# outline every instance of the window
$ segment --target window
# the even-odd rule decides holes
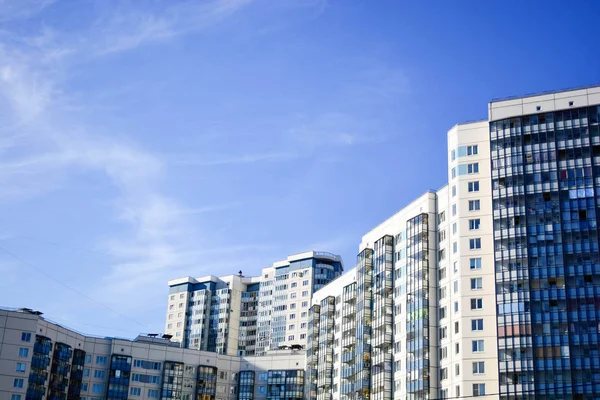
[[[473,319],[472,322],[472,330],[475,331],[482,331],[483,329],[483,319]]]
[[[148,398],[159,398],[159,390],[148,389]]]
[[[443,347],[439,349],[439,354],[440,360],[447,358],[447,347]]]
[[[448,378],[448,373],[447,368],[442,368],[440,371],[440,380],[444,380]]]
[[[290,320],[295,319],[295,314],[293,313],[291,314],[289,314],[289,318]]]
[[[177,317],[180,318],[183,316],[183,313],[179,312],[181,313],[178,313]]]
[[[169,306],[169,310],[174,310],[174,304],[172,304]]]
[[[453,269],[454,273],[457,273],[458,271],[458,263],[459,262],[455,261],[453,263]]]
[[[481,238],[473,238],[469,240],[469,247],[471,250],[480,249],[481,249]]]
[[[451,152],[451,160],[454,161],[456,157],[456,152],[457,151],[453,150]]]
[[[457,224],[456,222],[452,224],[452,228],[453,234],[456,234],[457,232]]]
[[[482,289],[482,278],[480,277],[478,278],[471,278],[471,289],[473,290],[477,290]]]
[[[438,260],[441,261],[445,259],[445,249],[441,249],[440,251],[439,249],[438,256]]]
[[[460,397],[460,385],[456,385],[455,388],[455,394],[457,398]]]
[[[170,300],[175,300],[175,295],[171,295],[170,298]]]
[[[440,299],[444,299],[446,296],[447,291],[446,287],[443,287],[439,288],[439,297]]]
[[[458,293],[459,289],[459,281],[457,280],[453,282],[453,287],[454,293]]]
[[[258,380],[261,381],[267,381],[267,373],[260,373],[258,377]]]
[[[172,320],[173,318],[173,314],[169,314],[168,317],[169,320]]]
[[[455,354],[459,354],[460,352],[460,343],[456,342],[458,343],[455,343]]]
[[[19,351],[19,357],[28,357],[29,348],[20,348]]]
[[[439,280],[442,280],[446,278],[446,268],[441,268],[439,271]]]
[[[303,286],[308,286],[309,285],[309,281],[308,280],[304,280],[303,282]]]
[[[456,204],[452,204],[452,216],[456,216],[457,212],[457,209]]]
[[[474,145],[470,146],[467,146],[467,155],[477,155],[478,153],[478,145]]]
[[[307,324],[305,323],[301,323],[301,324],[300,328],[303,329],[307,327]]]
[[[306,334],[300,334],[300,339],[305,339],[306,338]]]
[[[485,372],[485,363],[482,361],[478,362],[474,362],[472,363],[473,367],[473,374],[484,374]]]
[[[447,327],[441,327],[439,333],[440,331],[440,339],[445,339],[447,336]]]
[[[290,309],[295,309],[296,307],[296,303],[291,303],[290,305]]]
[[[473,270],[477,269],[481,269],[482,265],[482,259],[480,258],[470,258],[470,269]]]
[[[183,299],[185,295],[184,293],[181,293],[179,297],[181,299]]]
[[[451,173],[451,177],[453,180],[456,176],[456,168],[454,168],[456,167],[452,168]]]
[[[456,329],[454,329],[455,333],[459,333],[459,321],[456,321],[454,324],[454,328]],[[458,346],[458,343],[457,344]]]
[[[473,298],[470,300],[471,304],[471,310],[482,309],[482,298]]]
[[[307,312],[302,312],[301,315],[302,319],[303,318],[307,316]]]
[[[440,319],[444,319],[446,316],[446,307],[442,307],[441,309],[440,307],[439,317]]]
[[[177,322],[177,326],[178,328],[182,327],[182,322]]]
[[[448,399],[448,389],[442,389],[440,393],[440,399]]]
[[[307,301],[303,301],[302,303],[302,307],[307,307],[308,306],[308,302]]]
[[[454,304],[454,313],[458,313],[459,311],[459,305],[458,301],[455,301]]]
[[[291,284],[291,288],[296,288],[297,286],[297,282],[292,282]]]
[[[94,378],[100,379],[104,379],[106,375],[106,371],[102,370],[94,370]]]
[[[294,335],[289,335],[288,337],[288,341],[292,341],[295,340],[294,337]]]
[[[103,393],[104,391],[104,385],[102,384],[93,384],[92,387],[92,392],[95,393]]]
[[[446,238],[446,231],[444,230],[440,230],[439,233],[439,242],[443,242]]]
[[[88,383],[82,383],[81,386],[81,391],[87,392],[88,388]]]
[[[31,340],[31,333],[23,332],[22,331],[21,340],[21,341],[28,342],[32,341]]]
[[[472,342],[472,351],[475,352],[483,352],[484,350],[484,340],[475,340],[473,341]]]
[[[141,388],[131,387],[130,390],[130,395],[133,396],[140,396],[141,394]]]
[[[293,324],[291,324],[288,326],[288,330],[293,330],[295,329],[295,325]]]
[[[472,230],[476,230],[480,229],[480,220],[479,218],[477,219],[470,219],[469,222],[469,229]]]
[[[294,292],[290,294],[290,298],[293,299],[295,299],[297,297],[297,293],[295,292]]]
[[[90,375],[90,369],[84,369],[83,374],[84,377],[89,377]]]
[[[24,383],[24,379],[20,378],[15,378],[17,379],[14,379],[13,387],[18,388],[23,388]]]
[[[485,396],[485,384],[473,384],[473,396]]]
[[[469,203],[469,211],[475,211],[480,210],[480,200],[470,200]]]
[[[20,400],[22,399],[21,394],[12,394],[11,399],[12,400]]]
[[[455,366],[455,376],[459,376],[460,374],[460,364],[456,363]]]
[[[17,363],[16,366],[16,372],[25,372],[26,370],[26,364],[24,363]]]
[[[105,356],[97,356],[96,359],[96,364],[101,365],[105,365],[107,362],[107,357]]]
[[[457,243],[455,240],[453,243],[453,254],[456,254],[458,249],[457,248]]]
[[[467,173],[470,174],[478,173],[479,171],[478,163],[470,163],[472,164],[467,164]]]
[[[475,181],[471,182],[468,182],[468,192],[478,192],[479,190],[479,181]]]
[[[172,329],[173,325],[174,324],[170,323],[167,325],[167,329]]]
[[[452,188],[452,197],[455,197],[456,195],[456,185],[453,185]]]
[[[259,386],[258,389],[258,393],[262,394],[266,394],[266,391],[267,387],[265,386]]]
[[[92,362],[92,356],[88,354],[85,357],[85,363],[87,364]]]
[[[439,213],[438,218],[438,224],[440,224],[444,222],[445,222],[445,211],[443,211]],[[399,234],[398,236],[400,236]]]
[[[307,297],[308,295],[308,291],[303,291],[302,294],[303,297]]]

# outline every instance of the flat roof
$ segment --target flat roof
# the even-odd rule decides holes
[[[593,85],[589,85],[569,88],[554,90],[547,91],[535,93],[531,93],[523,95],[511,96],[500,98],[491,99],[490,103],[492,103],[510,100],[540,96],[544,95],[561,93],[578,90],[596,88],[600,88],[600,84],[595,84]]]

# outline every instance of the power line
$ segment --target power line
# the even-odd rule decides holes
[[[0,245],[0,249],[15,259],[31,268],[41,274],[45,276],[49,279],[63,286],[95,303],[108,310],[118,315],[131,321],[140,326],[150,330],[149,327],[118,311],[102,303],[64,282],[54,277],[42,270],[38,268],[31,263],[18,256],[12,252],[1,246]]]

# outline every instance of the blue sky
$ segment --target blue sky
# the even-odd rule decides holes
[[[255,274],[274,261],[310,249],[341,253],[348,269],[353,265],[361,235],[426,190],[442,186],[446,178],[446,132],[454,123],[486,118],[487,102],[493,98],[600,83],[597,19],[600,2],[510,2],[502,1],[424,2],[335,0],[82,1],[0,0],[0,306],[39,308],[49,318],[87,333],[131,337],[137,332],[163,331],[168,278],[235,273]]]

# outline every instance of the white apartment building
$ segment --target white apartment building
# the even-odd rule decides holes
[[[181,348],[179,343],[155,336],[139,336],[134,340],[115,338],[98,338],[82,334],[46,320],[37,312],[25,309],[17,310],[0,310],[0,399],[13,400],[72,399],[83,400],[152,399],[175,400],[222,400],[297,399],[303,399],[304,365],[305,355],[303,350],[279,350],[260,357],[243,357],[223,355],[212,352]]]
[[[185,347],[231,355],[264,355],[268,351],[286,347],[297,346],[303,347],[306,341],[308,313],[313,293],[340,275],[343,269],[341,257],[330,253],[310,251],[289,256],[286,260],[276,262],[263,269],[260,276],[245,277],[240,274],[220,277],[212,276],[197,278],[187,277],[169,281],[169,295],[167,308],[165,332],[173,337],[175,341],[182,342]]]

